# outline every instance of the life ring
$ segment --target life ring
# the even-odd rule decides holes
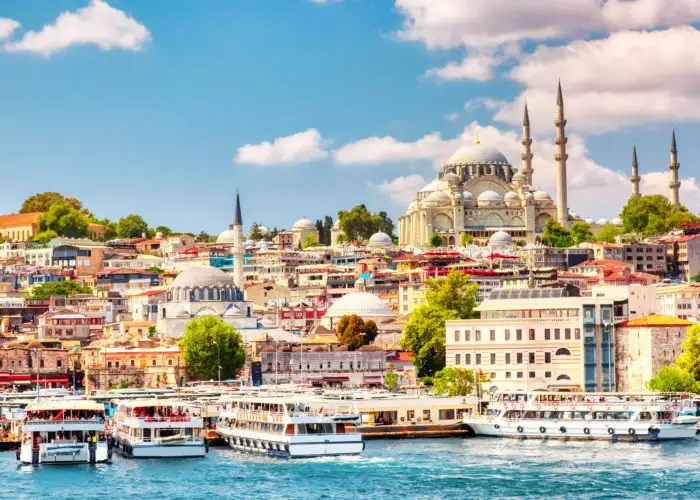
[[[588,405],[588,410],[591,411],[592,411],[593,407],[593,405],[591,404]]]
[[[498,430],[499,428],[500,430],[500,426],[499,424],[495,424],[494,427],[494,429]]]
[[[536,409],[539,409],[537,410],[541,409],[542,406],[539,402],[536,406]]]
[[[524,405],[522,402],[519,407],[520,410],[523,410],[524,409]]]
[[[613,435],[615,432],[613,428],[611,426],[607,431],[609,435]]]
[[[671,409],[670,408],[670,405],[667,403],[664,404],[664,409],[667,410]]]
[[[517,429],[518,432],[521,433],[523,432],[523,428],[522,426],[518,426]]]
[[[588,428],[584,428],[583,431],[585,435],[589,435],[590,433],[590,429]]]
[[[664,419],[668,420],[671,419],[671,413],[669,412],[665,412],[664,415]]]
[[[417,422],[421,422],[421,417],[418,417],[417,420]]]
[[[559,405],[560,404],[555,402],[553,405],[554,410],[557,410],[559,406]]]
[[[606,409],[608,412],[611,408],[611,405],[608,404],[606,407]]]
[[[648,429],[648,434],[651,436],[656,436],[659,434],[660,430],[651,426]]]
[[[633,428],[629,428],[628,431],[629,435],[634,436],[636,433],[635,429]]]
[[[404,416],[403,418],[402,416],[400,419],[401,422],[404,422],[405,420]]]
[[[679,404],[678,402],[674,402],[673,407],[674,409],[678,409],[679,408]]]
[[[543,426],[542,425],[539,429],[542,434],[546,433],[546,428]]]
[[[563,426],[561,426],[560,429],[559,429],[561,433],[566,433],[566,428]]]

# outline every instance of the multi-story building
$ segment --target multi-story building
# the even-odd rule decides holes
[[[107,290],[124,291],[136,289],[139,290],[145,290],[160,284],[157,273],[136,269],[124,269],[116,268],[103,270],[96,274],[98,290]]]
[[[602,269],[628,269],[632,271],[634,267],[632,263],[622,261],[608,260],[587,260],[570,267],[569,272],[586,276],[598,276],[599,271]]]
[[[63,309],[47,312],[39,317],[39,326],[38,331],[40,340],[72,340],[85,341],[89,339],[90,335],[90,323],[87,316],[72,310]]]
[[[615,326],[615,367],[617,386],[617,392],[644,392],[648,390],[647,384],[654,375],[664,366],[673,364],[678,355],[682,353],[682,344],[687,338],[687,329],[695,323],[675,317],[662,315],[646,315],[620,323]]]
[[[29,213],[6,215],[0,215],[0,235],[10,242],[29,241],[39,232],[39,223],[42,213],[37,212],[35,213]]]
[[[53,265],[53,248],[47,247],[34,246],[24,250],[24,259],[27,264],[39,267],[47,267]]]
[[[278,250],[292,249],[294,246],[294,233],[290,231],[279,231],[275,237],[274,241],[278,246]]]
[[[671,276],[676,276],[686,280],[693,278],[700,272],[700,235],[696,234],[694,235],[688,235],[672,236],[659,240],[666,245],[667,255],[668,271]]]
[[[598,242],[586,242],[580,244],[579,247],[582,248],[590,249],[594,252],[592,258],[595,260],[612,260],[621,261],[625,260],[625,253],[621,244]]]
[[[411,314],[415,308],[425,302],[425,286],[423,280],[416,280],[414,281],[407,281],[399,283],[399,289],[398,293],[399,297],[399,315]]]
[[[687,319],[697,320],[700,316],[700,283],[685,283],[678,284],[658,286],[656,292],[658,303],[658,312],[663,315]]]
[[[480,319],[448,321],[446,325],[446,366],[464,367],[482,371],[491,378],[484,390],[567,390],[614,391],[614,323],[627,318],[627,302],[603,297],[566,297],[566,289],[553,289],[494,290],[488,299],[476,308],[481,315]]]
[[[196,239],[192,236],[185,234],[176,234],[174,235],[170,235],[161,239],[160,244],[160,254],[166,258],[172,256],[176,255],[196,246]]]
[[[654,314],[658,308],[658,303],[656,293],[656,286],[652,285],[637,284],[631,285],[614,286],[608,285],[596,285],[592,286],[590,296],[595,297],[606,297],[621,301],[627,300],[628,306],[628,315],[629,319],[633,319],[642,316]]]
[[[633,264],[633,271],[649,273],[662,274],[666,273],[667,269],[666,254],[666,246],[662,244],[642,243],[628,243],[623,245],[624,259],[620,259]]]
[[[259,252],[252,260],[255,265],[255,270],[257,277],[257,281],[275,281],[283,278],[295,276],[296,268],[303,265],[323,264],[327,262],[325,254],[313,252],[293,251],[268,251],[266,252]]]

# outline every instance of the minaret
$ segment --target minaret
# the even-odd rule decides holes
[[[555,127],[556,125],[555,152],[557,187],[557,221],[568,228],[567,184],[567,179],[566,164],[568,156],[566,152],[566,147],[567,139],[565,133],[565,129],[566,121],[564,117],[564,106],[560,81],[559,81],[557,95],[556,112]]]
[[[640,192],[639,188],[640,178],[638,170],[638,164],[636,150],[636,146],[633,146],[632,165],[632,175],[630,181],[632,184],[632,192],[631,197],[640,197]]]
[[[521,143],[523,147],[523,150],[521,154],[522,164],[521,172],[527,179],[527,184],[532,187],[533,183],[532,174],[533,176],[532,161],[533,156],[531,149],[532,140],[530,134],[530,126],[528,110],[526,102],[524,109],[524,113],[522,127],[522,139]]]
[[[244,274],[243,269],[245,249],[245,242],[243,232],[243,227],[239,194],[237,190],[236,197],[236,203],[234,216],[234,220],[232,228],[234,231],[234,244],[233,248],[234,266],[234,281],[239,290],[243,293]]]
[[[678,171],[680,166],[677,160],[677,151],[675,133],[675,128],[672,134],[672,141],[671,146],[669,167],[670,175],[670,201],[673,207],[677,210],[679,207],[679,191],[680,183],[678,179]]]

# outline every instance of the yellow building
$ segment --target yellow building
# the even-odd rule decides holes
[[[39,231],[39,220],[43,214],[38,212],[33,213],[18,214],[4,215],[0,215],[0,235],[10,241],[30,241]]]
[[[399,314],[402,315],[410,313],[418,306],[425,303],[425,286],[423,281],[407,281],[399,284]]]
[[[695,323],[677,317],[661,315],[647,315],[617,324],[615,330],[615,365],[617,388],[618,392],[644,392],[648,390],[646,385],[653,376],[664,366],[673,364],[677,356],[681,354],[681,347],[687,336],[687,329]]]

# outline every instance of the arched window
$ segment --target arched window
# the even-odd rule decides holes
[[[212,290],[212,300],[218,301],[219,299],[219,290],[215,288],[215,289]]]
[[[210,300],[210,289],[207,287],[206,287],[202,289],[202,300],[206,301]]]
[[[557,380],[571,380],[571,379],[568,375],[564,374],[557,376]]]
[[[571,352],[566,348],[560,348],[556,351],[555,355],[563,355],[567,356],[571,355]]]
[[[201,300],[201,291],[199,288],[195,288],[193,294],[193,299],[194,301],[198,301]]]

